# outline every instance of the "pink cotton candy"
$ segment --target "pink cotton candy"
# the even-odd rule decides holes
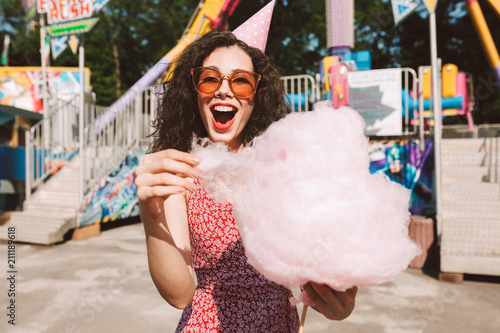
[[[238,153],[228,152],[224,145],[194,146],[193,153],[202,159],[200,166],[202,184],[220,200],[225,199],[232,202],[236,222],[241,235],[249,263],[267,278],[289,288],[301,286],[310,281],[326,284],[337,290],[345,290],[353,286],[370,286],[390,281],[402,271],[419,252],[419,247],[408,238],[409,210],[409,190],[378,175],[369,174],[368,141],[364,134],[364,121],[357,112],[347,107],[334,110],[329,102],[319,102],[313,112],[293,113],[273,124],[250,145]]]
[[[299,296],[299,301],[303,303],[305,307],[306,306],[313,307],[315,306],[315,302],[311,299],[305,291],[302,291]]]

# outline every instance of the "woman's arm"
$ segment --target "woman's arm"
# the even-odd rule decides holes
[[[194,281],[191,260],[191,250],[189,242],[189,233],[187,229],[187,214],[185,198],[181,193],[176,195],[172,195],[164,201],[164,213],[157,219],[151,219],[143,218],[145,230],[148,255],[148,262],[151,275],[154,282],[160,294],[168,303],[177,308],[182,309],[188,305],[194,293]],[[158,210],[163,210],[159,206]]]
[[[180,309],[185,308],[189,303],[194,293],[194,280],[191,259],[191,253],[185,192],[194,190],[194,185],[187,179],[197,177],[197,171],[194,167],[199,163],[192,155],[174,150],[167,150],[145,156],[143,164],[136,169],[137,179],[136,177],[137,192],[140,204],[140,214],[145,229],[149,267],[152,278],[161,296],[171,305]]]

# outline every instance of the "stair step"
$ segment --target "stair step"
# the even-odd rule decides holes
[[[51,191],[60,191],[64,189],[65,191],[70,192],[78,192],[79,190],[79,180],[76,176],[75,178],[56,178],[43,184],[40,188],[40,190]]]
[[[52,178],[57,179],[78,179],[79,175],[79,167],[74,167],[66,166],[56,173]]]
[[[74,228],[74,221],[67,220],[69,221],[62,221],[62,223],[56,227],[48,226],[39,228],[33,227],[33,225],[22,223],[14,224],[9,221],[9,222],[2,226],[0,226],[0,239],[4,240],[8,240],[8,227],[16,227],[16,242],[22,242],[47,245],[60,242],[64,240],[64,235],[70,230]]]
[[[489,257],[500,257],[500,237],[471,237],[450,235],[445,233],[443,233],[441,240],[441,254],[446,255],[468,256]]]
[[[103,147],[98,147],[97,149],[93,148],[89,148],[85,151],[84,156],[87,158],[94,158],[98,157],[103,158],[111,158],[115,156],[117,147],[107,146]]]
[[[78,186],[73,183],[67,183],[63,182],[58,184],[50,181],[43,184],[37,191],[38,192],[44,192],[65,193],[72,193],[70,194],[78,193]]]
[[[40,202],[43,201],[55,203],[59,202],[68,203],[78,203],[79,197],[78,192],[66,192],[61,189],[61,191],[53,190],[45,191],[47,190],[39,190],[34,193],[32,197],[32,200]]]
[[[494,154],[482,152],[467,153],[461,152],[462,153],[446,154],[442,154],[442,163],[443,167],[466,166],[473,166],[500,167],[500,154]]]
[[[74,173],[64,172],[64,174],[62,170],[55,175],[49,179],[46,183],[55,182],[53,183],[68,184],[73,184],[77,185],[79,182],[79,171]]]
[[[500,201],[496,200],[491,201],[487,200],[481,201],[459,200],[455,200],[451,201],[443,201],[442,206],[442,219],[461,218],[471,218],[488,219],[492,219],[496,221],[500,221]]]
[[[443,183],[468,182],[481,182],[500,183],[500,167],[474,166],[455,166],[453,167],[443,167],[442,172],[442,179]]]
[[[479,274],[496,276],[500,276],[500,257],[465,256],[463,255],[448,255],[442,253],[440,257],[440,261],[441,263],[440,267],[442,272],[455,272],[475,274]]]
[[[43,215],[39,213],[25,212],[12,213],[9,220],[9,224],[16,226],[28,226],[33,229],[56,228],[69,222],[74,224],[76,227],[76,216],[74,215],[71,216],[67,215]]]
[[[456,200],[500,200],[500,183],[444,183],[442,189],[443,201]]]
[[[469,237],[482,237],[486,238],[493,237],[500,238],[500,220],[489,219],[469,218],[443,218],[442,223],[442,233],[450,236]]]
[[[78,180],[80,177],[80,171],[79,166],[74,166],[76,167],[66,167],[60,170],[53,178],[60,180],[67,180],[69,179],[74,180]],[[93,169],[88,166],[84,169],[84,176],[86,180],[88,180],[93,179],[93,175],[92,170]],[[99,162],[97,166],[94,168],[99,169],[105,168],[104,167],[107,162]]]
[[[70,174],[66,173],[66,174],[61,176],[62,169],[61,171],[47,181],[46,184],[49,183],[57,183],[63,185],[78,185],[79,181],[79,174],[75,173],[74,174]]]
[[[78,205],[71,203],[66,203],[60,202],[56,203],[40,202],[30,200],[23,203],[23,212],[38,213],[44,215],[76,216],[78,207]]]
[[[443,139],[441,143],[441,151],[443,155],[457,153],[489,152],[498,155],[500,154],[500,138],[496,137],[490,137],[488,138],[479,138],[473,139],[469,138],[465,139]]]

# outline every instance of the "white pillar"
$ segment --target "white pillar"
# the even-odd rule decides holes
[[[42,89],[43,115],[44,124],[43,129],[43,136],[44,148],[49,148],[50,142],[50,117],[51,113],[48,101],[47,78],[47,71],[45,43],[46,35],[44,14],[40,14],[40,50],[41,56],[42,78]]]
[[[84,187],[84,168],[85,164],[84,147],[84,119],[85,93],[84,64],[84,35],[82,34],[80,35],[79,58],[79,69],[80,91],[80,100],[79,123],[79,144],[80,166],[79,189],[79,203],[82,204],[83,203]]]
[[[435,10],[430,15],[430,27],[431,49],[432,84],[433,98],[434,130],[434,147],[435,169],[435,188],[436,210],[436,217],[438,241],[440,243],[442,227],[441,222],[442,218],[441,187],[441,148],[442,126],[442,109],[441,100],[440,69],[438,64],[437,47],[436,18]]]

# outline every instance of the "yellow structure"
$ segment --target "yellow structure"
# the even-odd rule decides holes
[[[497,13],[500,17],[500,0],[488,0],[489,3],[492,7]]]
[[[327,56],[323,58],[323,67],[325,78],[325,83],[324,85],[325,89],[323,93],[327,93],[330,89],[329,76],[328,77],[330,67],[334,65],[335,63],[339,62],[339,57],[337,56]]]
[[[452,97],[456,96],[456,77],[458,73],[458,68],[455,64],[447,63],[449,64],[445,64],[442,68],[442,97]]]
[[[498,70],[500,66],[500,57],[488,27],[482,11],[477,1],[478,0],[467,0],[468,9],[473,20],[474,25],[479,36],[484,49],[487,56],[490,64],[493,69]],[[490,1],[496,10],[499,1]]]
[[[424,69],[424,72],[422,80],[422,94],[424,99],[428,99],[432,97],[432,80],[431,69],[432,68],[428,67]]]
[[[437,2],[437,0],[423,0],[423,1],[427,8],[430,13],[433,13],[435,10]]]

